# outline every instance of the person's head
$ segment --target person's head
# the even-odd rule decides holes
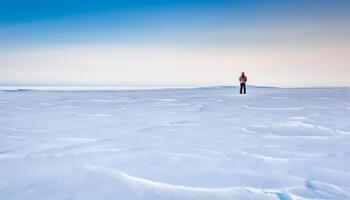
[[[246,74],[243,72],[241,72],[241,76],[244,76]]]

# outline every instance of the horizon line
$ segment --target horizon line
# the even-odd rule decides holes
[[[219,89],[236,88],[240,87],[237,85],[221,85],[185,86],[114,86],[108,85],[110,86],[94,85],[0,85],[0,91],[112,91],[145,90],[149,90],[184,89]],[[294,87],[268,86],[262,85],[247,85],[247,87],[261,89],[265,88],[276,89],[320,89],[341,88],[345,89],[350,88],[350,86],[316,86]]]

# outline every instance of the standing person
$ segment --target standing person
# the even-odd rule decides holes
[[[240,93],[241,95],[243,91],[244,94],[246,94],[246,87],[247,77],[246,77],[244,72],[242,72],[240,78],[239,76],[240,86]]]

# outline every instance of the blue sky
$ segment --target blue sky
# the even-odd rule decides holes
[[[232,77],[244,70],[252,76],[252,84],[269,85],[306,86],[317,85],[350,85],[346,76],[350,75],[348,55],[350,28],[350,1],[342,0],[324,0],[284,1],[262,0],[241,1],[229,0],[225,1],[193,0],[142,0],[116,1],[110,0],[0,0],[0,83],[97,84],[136,85],[209,85],[234,84]],[[339,80],[329,80],[328,75],[332,70],[339,74]],[[266,80],[266,76],[273,76],[274,80]],[[301,69],[305,76],[298,76]]]

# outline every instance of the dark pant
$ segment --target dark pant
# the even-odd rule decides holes
[[[242,91],[245,95],[246,93],[246,84],[245,83],[241,83],[240,86],[240,94],[242,94]]]

